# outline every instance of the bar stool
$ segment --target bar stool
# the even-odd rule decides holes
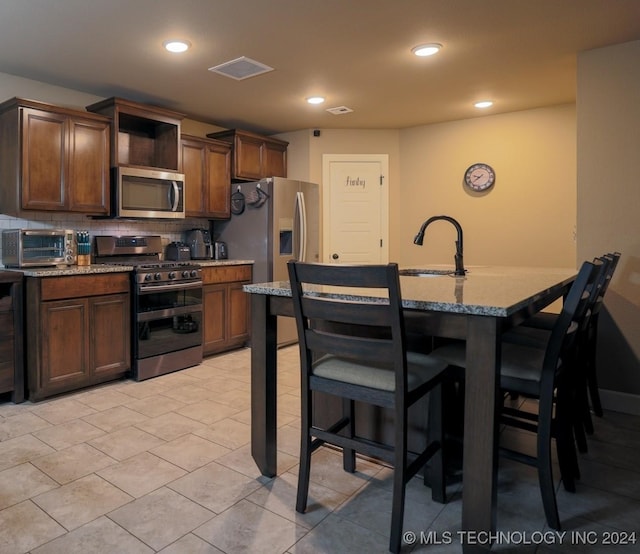
[[[341,447],[343,451],[343,468],[354,473],[357,452],[389,462],[394,468],[393,493],[389,550],[395,553],[401,549],[406,483],[431,459],[428,474],[433,499],[441,503],[445,501],[441,385],[446,362],[432,356],[407,352],[398,268],[397,264],[356,266],[312,264],[290,261],[288,266],[301,360],[301,443],[296,510],[303,514],[307,505],[312,452],[326,443]],[[355,424],[355,401],[393,410],[394,417],[393,444],[384,444],[366,437],[359,436]],[[408,452],[407,439],[409,408],[429,393],[429,439],[423,452]],[[314,394],[320,392],[342,399],[342,413],[331,425],[321,428],[313,423]],[[349,287],[366,288],[372,294],[362,301],[349,296]],[[333,292],[339,287],[343,298],[329,298],[322,293],[329,286]]]

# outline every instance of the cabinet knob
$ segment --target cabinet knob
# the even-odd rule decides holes
[[[337,253],[333,253],[335,254],[332,254],[332,259],[336,260],[339,259],[339,255]]]

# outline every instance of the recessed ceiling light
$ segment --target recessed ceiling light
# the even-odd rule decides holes
[[[169,40],[162,43],[166,50],[173,53],[181,53],[186,51],[190,48],[191,44],[189,41],[181,40]]]
[[[474,105],[476,108],[483,109],[491,107],[493,105],[493,101],[487,101],[480,101],[475,103]]]
[[[411,50],[414,55],[422,57],[431,56],[437,53],[442,47],[442,45],[437,43],[430,43],[428,44],[424,44],[416,46]]]
[[[320,96],[311,96],[313,97],[309,97],[305,100],[310,104],[320,104],[324,102],[325,100],[325,98]]]

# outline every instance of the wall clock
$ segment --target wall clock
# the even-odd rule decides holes
[[[484,191],[491,187],[495,182],[495,173],[493,169],[490,165],[483,163],[476,163],[467,168],[464,175],[464,184],[474,191]]]

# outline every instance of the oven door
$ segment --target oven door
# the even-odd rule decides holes
[[[175,283],[153,286],[139,286],[136,302],[134,353],[136,360],[165,354],[202,345],[202,284],[199,280],[197,283]]]

